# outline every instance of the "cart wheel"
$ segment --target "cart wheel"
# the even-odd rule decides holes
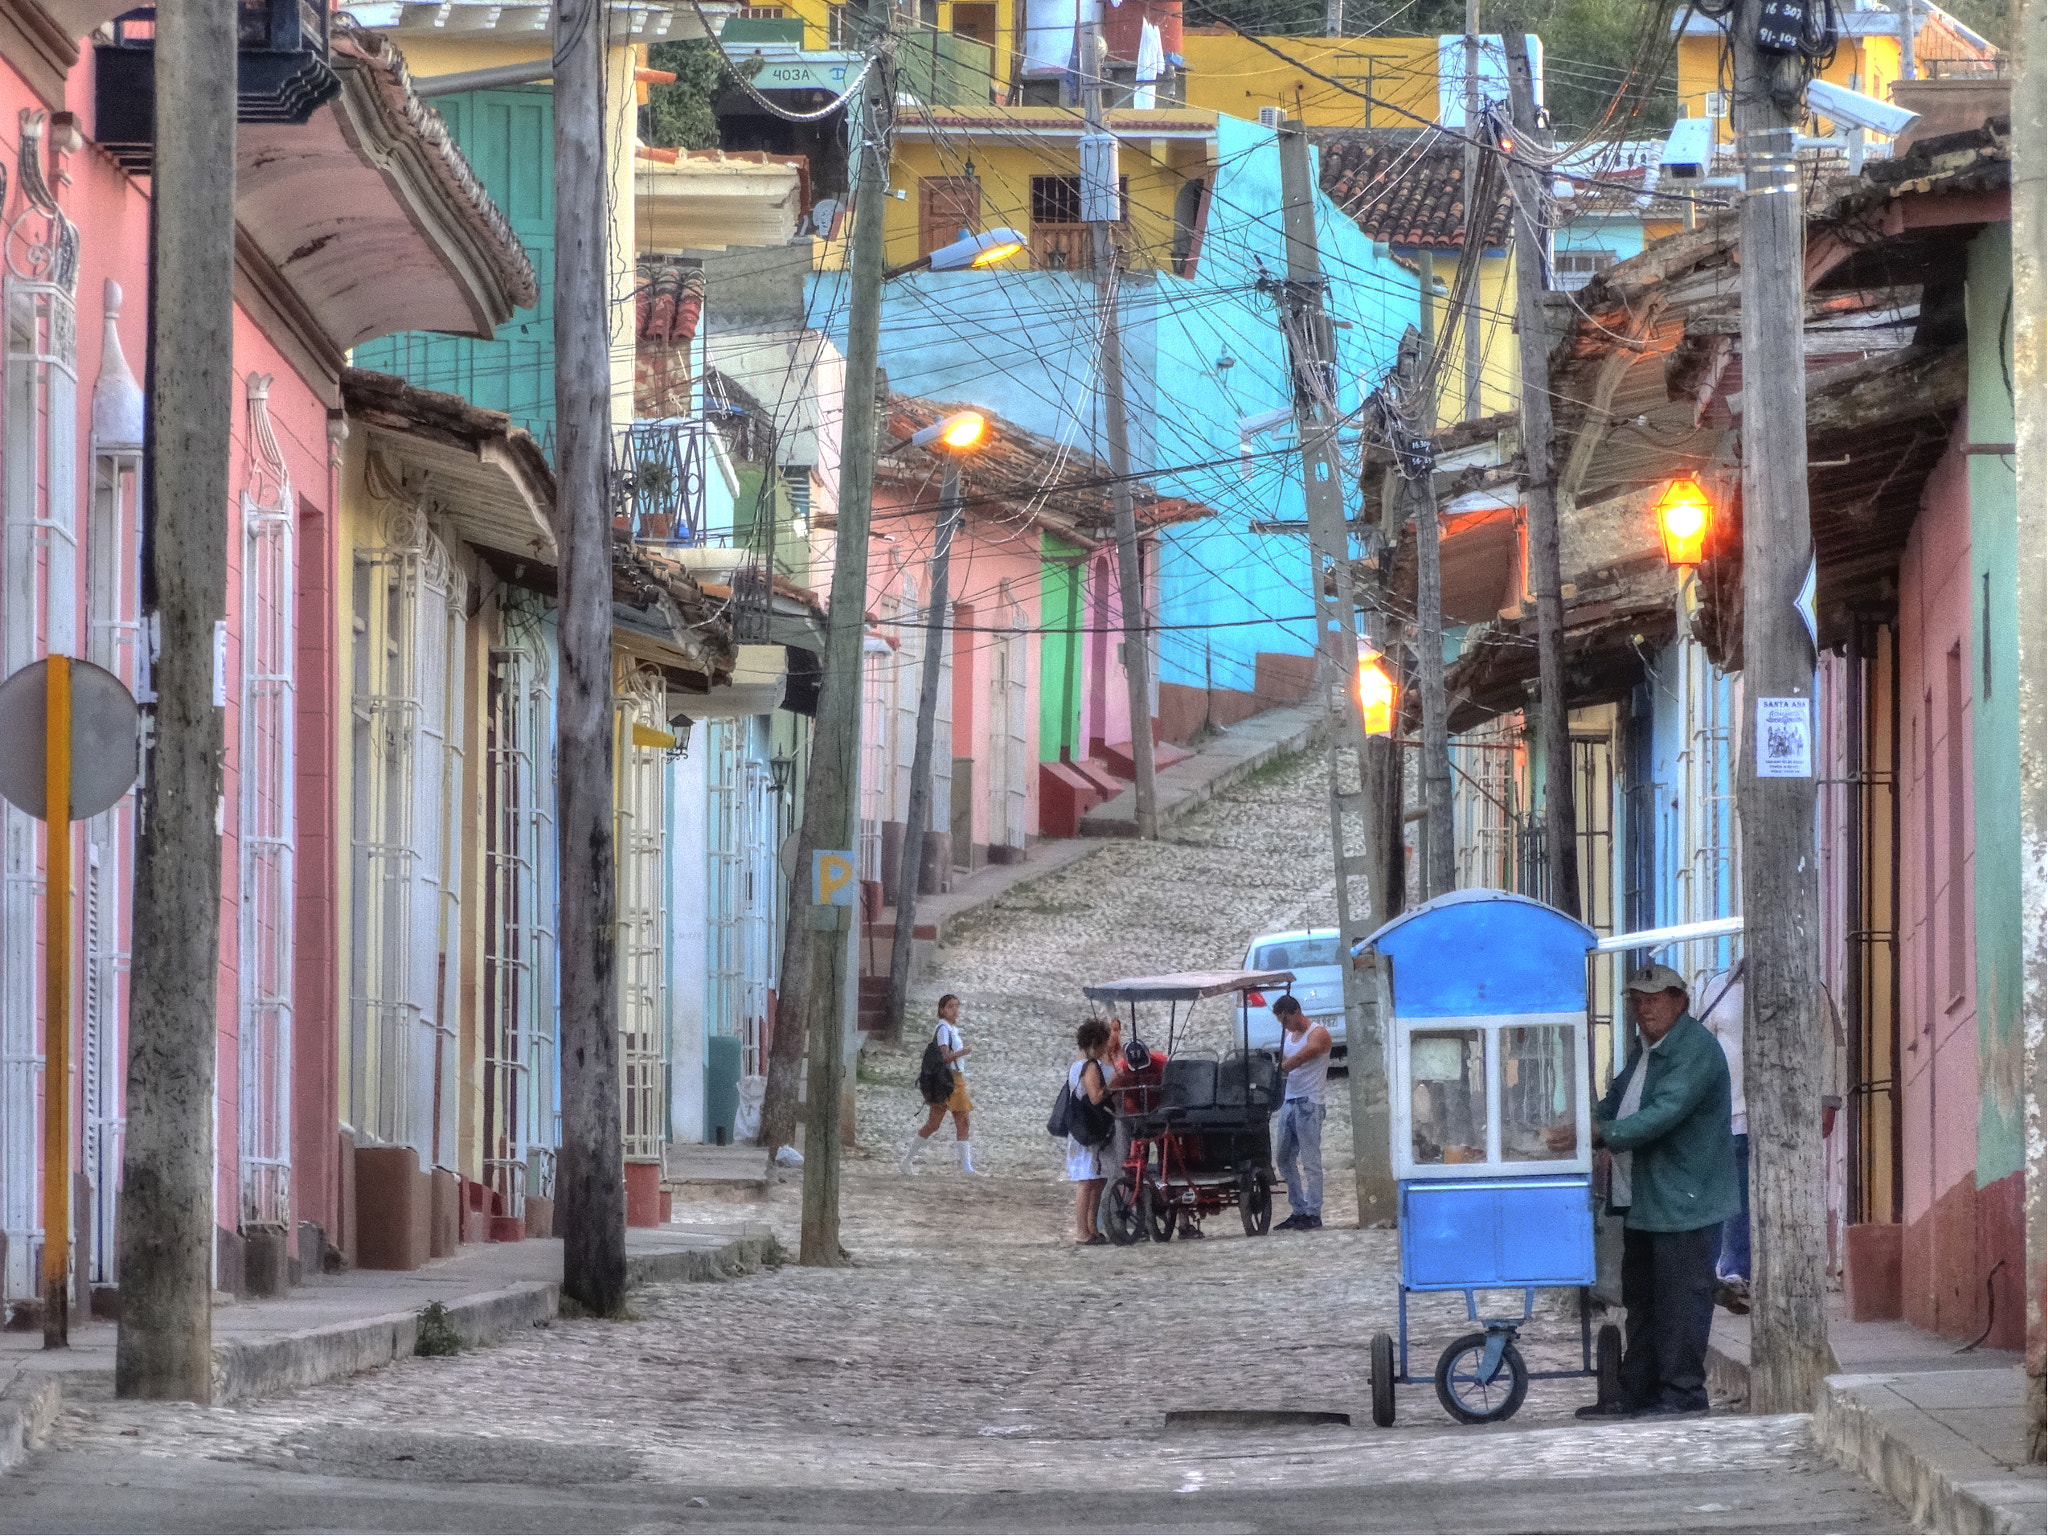
[[[1620,1329],[1611,1323],[1599,1328],[1596,1338],[1596,1376],[1598,1400],[1603,1404],[1620,1403],[1623,1399],[1620,1366],[1623,1349]]]
[[[1513,1341],[1506,1344],[1492,1380],[1482,1381],[1477,1374],[1489,1339],[1485,1332],[1475,1332],[1459,1338],[1445,1349],[1435,1370],[1435,1386],[1440,1401],[1453,1418],[1468,1424],[1505,1421],[1520,1408],[1530,1385],[1527,1367]]]
[[[1145,1235],[1134,1176],[1126,1173],[1110,1181],[1104,1190],[1101,1226],[1112,1243],[1119,1246],[1128,1246],[1139,1242]]]
[[[1240,1177],[1238,1194],[1242,1225],[1247,1236],[1265,1235],[1269,1230],[1272,1212],[1272,1191],[1270,1182],[1262,1173],[1247,1169]]]
[[[1383,1332],[1374,1336],[1371,1342],[1371,1374],[1372,1412],[1374,1423],[1381,1428],[1392,1427],[1396,1418],[1394,1344],[1392,1336]]]
[[[1139,1194],[1140,1227],[1157,1243],[1167,1243],[1173,1238],[1178,1217],[1173,1207],[1165,1202],[1158,1187],[1148,1181]]]

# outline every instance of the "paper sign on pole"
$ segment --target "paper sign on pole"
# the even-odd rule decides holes
[[[858,887],[853,852],[844,850],[813,850],[812,902],[817,905],[841,907],[854,906]]]
[[[1758,778],[1807,778],[1812,776],[1812,717],[1811,700],[1799,697],[1783,698],[1761,698],[1757,699],[1756,733],[1756,772]]]

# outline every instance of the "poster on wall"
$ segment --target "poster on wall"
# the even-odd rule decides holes
[[[1812,774],[1811,700],[1793,696],[1789,698],[1761,698],[1757,699],[1756,744],[1756,773],[1758,778],[1809,778]]]

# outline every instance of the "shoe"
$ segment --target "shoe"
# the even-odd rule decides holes
[[[1289,1231],[1302,1230],[1306,1228],[1307,1219],[1303,1214],[1296,1213],[1273,1225],[1271,1231]]]
[[[1597,1402],[1592,1404],[1584,1405],[1575,1410],[1575,1417],[1584,1420],[1604,1418],[1623,1418],[1635,1416],[1635,1410],[1622,1403]]]
[[[977,1177],[987,1177],[988,1175],[974,1166],[971,1140],[962,1139],[957,1142],[962,1173]]]
[[[1177,1234],[1180,1240],[1199,1240],[1206,1236],[1198,1226],[1192,1223],[1183,1223],[1180,1227]]]
[[[917,1155],[925,1143],[925,1139],[921,1134],[913,1132],[903,1149],[898,1160],[899,1169],[903,1174],[914,1176],[919,1172],[916,1162]]]
[[[1747,1315],[1751,1310],[1746,1287],[1741,1281],[1723,1279],[1717,1286],[1716,1303],[1734,1315]]]
[[[1319,1214],[1310,1214],[1304,1219],[1303,1230],[1322,1230],[1324,1223]]]

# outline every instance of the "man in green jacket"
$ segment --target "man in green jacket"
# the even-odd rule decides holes
[[[1593,1136],[1614,1154],[1609,1207],[1625,1217],[1622,1287],[1628,1337],[1621,1367],[1623,1402],[1589,1405],[1578,1416],[1678,1414],[1706,1410],[1705,1365],[1721,1225],[1740,1208],[1731,1126],[1730,1078],[1726,1058],[1714,1035],[1691,1016],[1683,977],[1669,967],[1654,964],[1633,972],[1624,986],[1642,1041],[1595,1110]]]

